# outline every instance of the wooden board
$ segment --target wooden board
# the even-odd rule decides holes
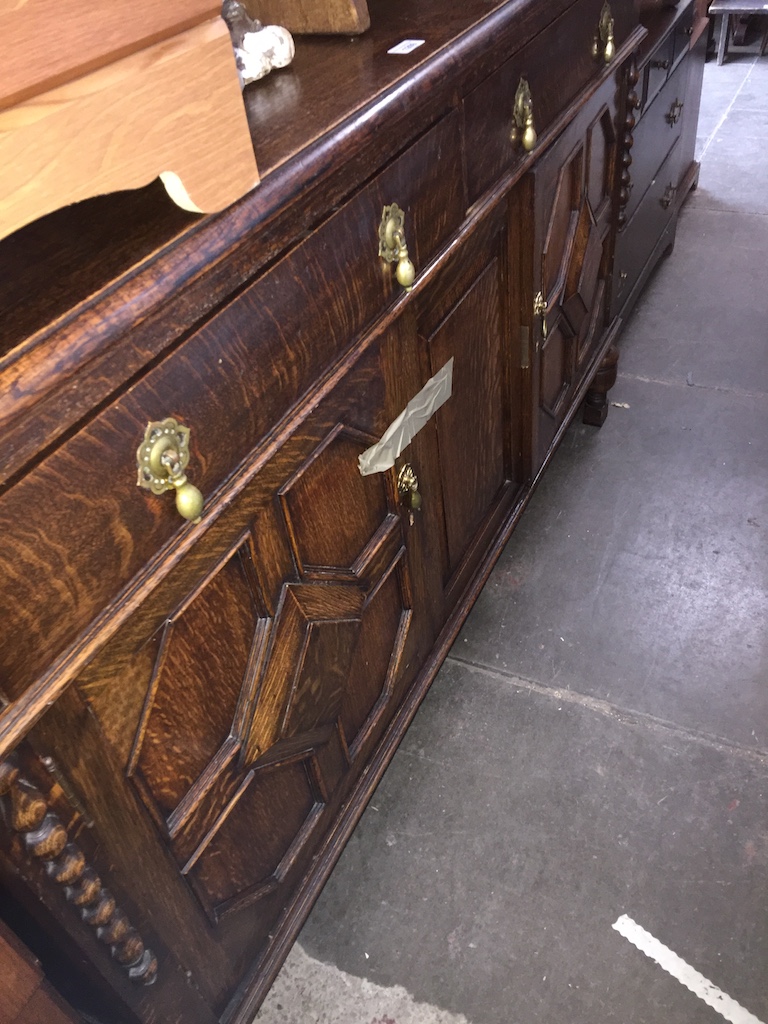
[[[228,31],[222,19],[218,17],[0,112],[0,167],[0,239],[41,216],[63,206],[96,195],[142,186],[161,176],[172,198],[185,209],[201,212],[221,210],[258,184],[258,173]]]
[[[366,0],[245,0],[245,5],[252,17],[258,18],[266,24],[279,24],[298,34],[328,33],[335,34],[360,34],[370,27],[370,18]]]
[[[63,83],[214,17],[220,12],[221,4],[214,0],[117,0],[98,5],[86,4],[79,0],[26,0],[22,2],[0,5],[0,109]]]

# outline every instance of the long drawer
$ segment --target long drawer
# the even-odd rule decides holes
[[[0,595],[0,620],[15,644],[5,644],[0,655],[0,676],[8,696],[18,696],[121,591],[184,526],[170,494],[156,496],[137,487],[137,451],[148,423],[172,417],[191,429],[189,480],[207,495],[213,494],[402,291],[391,267],[377,255],[383,206],[396,203],[406,211],[405,240],[417,269],[423,267],[455,232],[463,216],[463,199],[454,182],[461,179],[458,113],[451,113],[406,151],[302,243],[179,346],[177,350],[0,498],[0,559],[6,567],[6,583]]]
[[[680,146],[676,144],[653,179],[635,215],[618,237],[615,251],[613,289],[613,308],[614,314],[619,310],[639,279],[659,239],[672,219],[676,203],[677,189],[680,173]]]
[[[525,78],[530,87],[535,131],[541,136],[587,85],[605,68],[604,49],[598,32],[604,0],[578,0],[570,8],[468,95],[463,104],[468,192],[469,204],[473,203],[489,189],[501,175],[520,163],[526,154],[520,142],[510,141],[515,97],[521,78]],[[614,45],[618,49],[636,24],[632,5],[622,2],[611,5],[614,22]]]

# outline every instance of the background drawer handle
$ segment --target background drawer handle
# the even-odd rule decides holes
[[[161,421],[150,422],[146,429],[144,439],[137,450],[138,486],[145,488],[156,494],[161,494],[169,490],[176,490],[176,508],[183,518],[198,522],[205,502],[201,491],[187,480],[185,470],[189,461],[189,440],[190,430],[171,417]]]
[[[397,261],[396,276],[397,281],[407,292],[412,289],[416,274],[414,265],[409,257],[405,237],[404,226],[405,212],[396,204],[392,204],[383,208],[382,218],[379,230],[379,256],[390,264]]]
[[[529,85],[525,78],[521,78],[515,96],[513,116],[514,121],[510,136],[513,145],[520,141],[525,151],[530,152],[534,149],[537,141],[537,135],[534,124],[533,103]]]
[[[684,103],[676,99],[671,106],[669,111],[666,115],[666,119],[671,128],[673,126],[679,121],[684,105]]]

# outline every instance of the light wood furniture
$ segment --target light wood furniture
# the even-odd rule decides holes
[[[565,0],[455,4],[375,0],[370,30],[356,39],[302,39],[291,72],[246,89],[245,100],[264,175],[260,187],[218,216],[198,220],[172,207],[157,187],[91,201],[29,226],[0,245],[0,425],[0,614],[5,627],[0,649],[0,802],[0,887],[25,907],[30,946],[36,934],[59,951],[73,986],[103,1022],[249,1023],[572,417],[586,400],[589,421],[602,422],[622,319],[614,307],[614,265],[632,79],[647,36],[631,0]],[[452,371],[451,395],[385,471],[363,477],[358,460],[432,380]],[[184,522],[173,500],[195,486],[205,498],[198,522]],[[415,32],[427,42],[408,56],[387,51]],[[138,487],[166,476],[169,494]]]
[[[96,8],[71,0],[56,5],[37,0],[0,12],[0,60],[4,69],[0,92],[0,239],[50,211],[92,196],[144,185],[161,175],[171,197],[185,209],[208,212],[223,209],[258,184],[258,173],[227,28],[211,0],[157,5],[119,0]]]
[[[367,0],[246,0],[245,5],[252,17],[258,18],[265,24],[279,24],[296,34],[311,33],[324,33],[359,34],[370,27],[370,18]]]

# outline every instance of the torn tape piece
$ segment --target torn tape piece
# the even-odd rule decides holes
[[[379,442],[368,449],[359,456],[359,467],[361,475],[365,476],[389,470],[393,467],[397,458],[417,434],[451,396],[452,390],[453,356],[427,383],[418,394],[411,399],[406,407],[386,430]]]

